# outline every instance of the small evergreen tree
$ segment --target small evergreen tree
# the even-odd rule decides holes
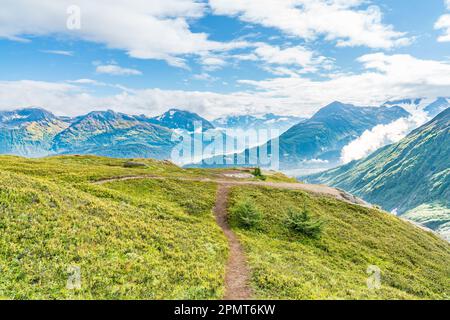
[[[262,180],[266,180],[266,175],[265,177],[262,173],[262,170],[258,167],[254,168],[254,169],[252,173],[255,177]]]
[[[249,229],[256,227],[259,225],[261,218],[261,214],[254,204],[249,200],[245,200],[239,202],[233,206],[231,210],[232,214],[236,219],[239,225],[244,228]]]
[[[310,212],[305,208],[301,211],[295,211],[293,208],[289,209],[286,221],[288,228],[298,234],[302,234],[309,237],[314,238],[319,238],[321,234],[324,224],[322,220],[312,218]]]

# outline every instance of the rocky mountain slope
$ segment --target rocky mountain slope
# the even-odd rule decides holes
[[[341,188],[361,197],[369,202],[378,204],[387,210],[403,215],[441,233],[450,239],[450,107],[429,122],[412,132],[399,142],[385,147],[365,158],[323,173],[307,177],[308,181],[326,184]]]
[[[29,108],[13,111],[0,111],[0,154],[16,154],[31,157],[35,157],[44,156],[48,154],[52,144],[54,137],[69,126],[69,122],[59,118],[49,112],[39,108]]]

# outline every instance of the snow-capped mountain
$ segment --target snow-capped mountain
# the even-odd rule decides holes
[[[196,129],[195,126],[201,124],[202,130],[205,131],[212,129],[214,129],[214,125],[207,120],[198,115],[198,114],[183,110],[173,108],[161,115],[150,119],[150,122],[167,128],[174,129],[178,129],[185,130],[189,132],[193,132]]]
[[[450,98],[447,98],[441,97],[436,100],[424,108],[424,109],[428,114],[431,117],[433,117],[450,107]]]
[[[0,111],[0,154],[7,154],[21,155],[31,157],[47,156],[52,141],[55,136],[69,126],[69,123],[64,120],[41,108],[28,108],[12,111]]]
[[[411,113],[414,113],[414,111],[420,111],[422,110],[426,112],[430,118],[435,116],[450,106],[450,98],[446,97],[439,97],[437,98],[417,98],[394,100],[385,102],[382,106],[389,106],[387,107],[397,106],[402,108],[406,110]]]
[[[215,127],[225,129],[238,129],[247,130],[251,129],[258,130],[260,129],[279,130],[280,135],[291,127],[305,120],[305,118],[294,116],[287,116],[277,115],[270,113],[259,116],[245,115],[232,115],[216,119],[212,122]]]

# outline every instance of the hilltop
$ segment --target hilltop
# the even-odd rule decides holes
[[[436,236],[385,212],[363,205],[335,189],[318,186],[314,188],[298,183],[275,172],[263,172],[261,176],[254,176],[246,169],[182,169],[170,163],[147,159],[118,159],[87,156],[61,156],[42,159],[27,159],[3,155],[0,159],[0,265],[0,297],[22,299],[62,298],[69,299],[218,299],[225,297],[237,297],[231,288],[237,288],[244,297],[275,299],[369,299],[447,299],[450,295],[448,283],[449,273],[450,245]],[[322,229],[318,238],[292,231],[286,223],[289,212],[307,209],[312,219],[321,221]],[[367,287],[368,266],[377,266],[381,273],[381,288],[372,290]],[[237,282],[230,266],[236,266],[245,276],[244,284]],[[243,205],[255,217],[242,224]],[[72,285],[77,269],[81,283]],[[230,242],[239,246],[229,249]],[[217,192],[223,188],[228,192]]]

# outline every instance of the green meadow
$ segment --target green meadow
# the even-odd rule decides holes
[[[212,180],[221,178],[222,170],[182,169],[170,163],[151,160],[134,160],[146,165],[133,168],[124,167],[126,160],[84,156],[70,156],[36,159],[2,156],[0,160],[0,297],[7,299],[222,299],[225,289],[225,268],[229,252],[226,238],[216,222],[213,211],[218,186]],[[253,186],[232,187],[229,204],[230,223],[243,245],[249,263],[254,299],[448,299],[450,295],[450,245],[436,236],[386,213],[299,191],[292,191]],[[286,219],[289,210],[301,211],[307,208],[312,218],[324,223],[317,238],[291,229]],[[259,218],[256,222],[245,227],[240,224],[233,208],[243,201],[251,203]],[[366,287],[368,265],[378,266],[381,271],[381,288],[372,290]],[[114,177],[131,177],[140,175],[158,176],[167,178],[113,181],[99,184],[93,182]],[[267,181],[292,181],[278,174],[267,176]],[[79,287],[72,288],[75,269]],[[203,181],[187,181],[182,178],[207,179]]]

